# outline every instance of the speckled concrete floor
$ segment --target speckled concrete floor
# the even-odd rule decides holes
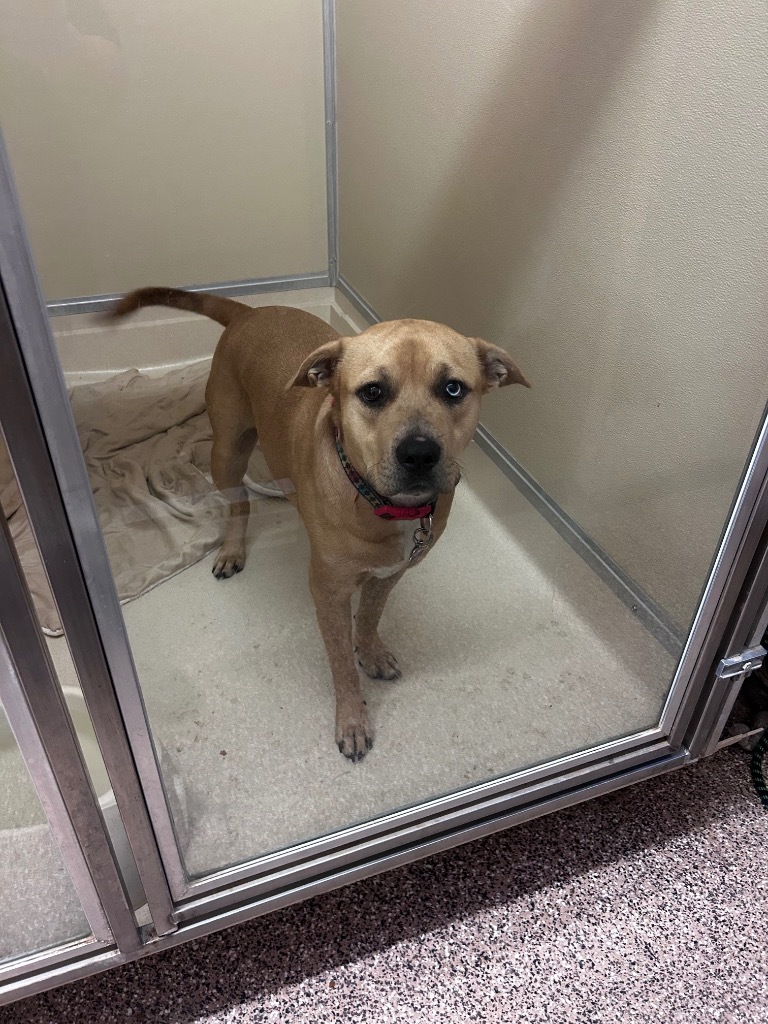
[[[745,755],[729,750],[710,760],[330,894],[202,940],[0,1010],[0,1024],[59,1024],[63,1022],[210,1024],[354,1022],[569,1022],[607,1024],[768,1021],[768,953],[764,924],[768,910],[768,816],[750,790]]]

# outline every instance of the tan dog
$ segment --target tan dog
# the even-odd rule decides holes
[[[401,675],[396,660],[380,640],[378,626],[387,597],[407,568],[418,562],[443,533],[460,473],[458,459],[477,429],[482,394],[500,385],[529,383],[505,351],[482,340],[465,337],[438,323],[410,319],[381,323],[354,337],[340,337],[328,324],[307,312],[287,307],[254,308],[212,295],[149,287],[125,296],[113,312],[119,317],[146,305],[172,306],[209,316],[226,327],[215,351],[205,396],[213,431],[212,472],[215,485],[231,499],[229,526],[212,571],[218,578],[229,577],[244,568],[249,500],[242,481],[257,438],[273,478],[291,481],[294,491],[286,494],[298,505],[311,543],[309,583],[332,672],[336,698],[336,739],[341,753],[358,762],[372,746],[373,736],[354,660],[372,678],[394,679]],[[351,598],[360,587],[354,639]]]

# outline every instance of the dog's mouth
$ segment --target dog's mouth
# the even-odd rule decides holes
[[[451,492],[457,485],[461,476],[459,467],[454,464],[440,464],[431,472],[417,477],[400,473],[384,474],[385,478],[381,480],[380,493],[387,495],[394,504],[411,507],[427,504],[435,500],[439,494]]]
[[[391,495],[390,496],[391,501],[396,505],[407,507],[416,507],[433,502],[437,496],[437,491],[434,487],[430,488],[422,485],[417,487],[411,487]]]

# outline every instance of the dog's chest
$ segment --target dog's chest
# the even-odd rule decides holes
[[[397,524],[398,535],[393,539],[390,549],[396,558],[398,553],[402,557],[395,563],[371,568],[370,573],[377,578],[386,578],[395,574],[400,571],[408,565],[414,544],[413,536],[414,530],[414,524],[410,521],[403,521]]]

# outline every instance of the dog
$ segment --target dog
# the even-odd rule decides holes
[[[157,305],[191,311],[211,318],[225,327],[214,354],[205,396],[213,432],[212,471],[213,484],[231,500],[228,528],[212,569],[217,578],[228,578],[244,568],[249,500],[243,482],[249,459],[257,440],[274,479],[291,482],[285,494],[297,505],[310,539],[309,584],[332,673],[336,702],[336,742],[342,755],[358,763],[372,747],[374,735],[362,694],[356,661],[369,678],[391,680],[401,676],[397,661],[379,637],[378,626],[388,595],[406,571],[422,561],[443,533],[460,476],[459,457],[472,438],[479,421],[481,397],[490,390],[514,383],[531,387],[522,372],[504,349],[431,321],[408,319],[380,323],[353,337],[342,337],[322,319],[300,309],[278,306],[255,308],[211,294],[163,288],[144,288],[126,295],[112,311],[118,319],[141,307]],[[360,591],[359,607],[353,624],[352,596]]]

